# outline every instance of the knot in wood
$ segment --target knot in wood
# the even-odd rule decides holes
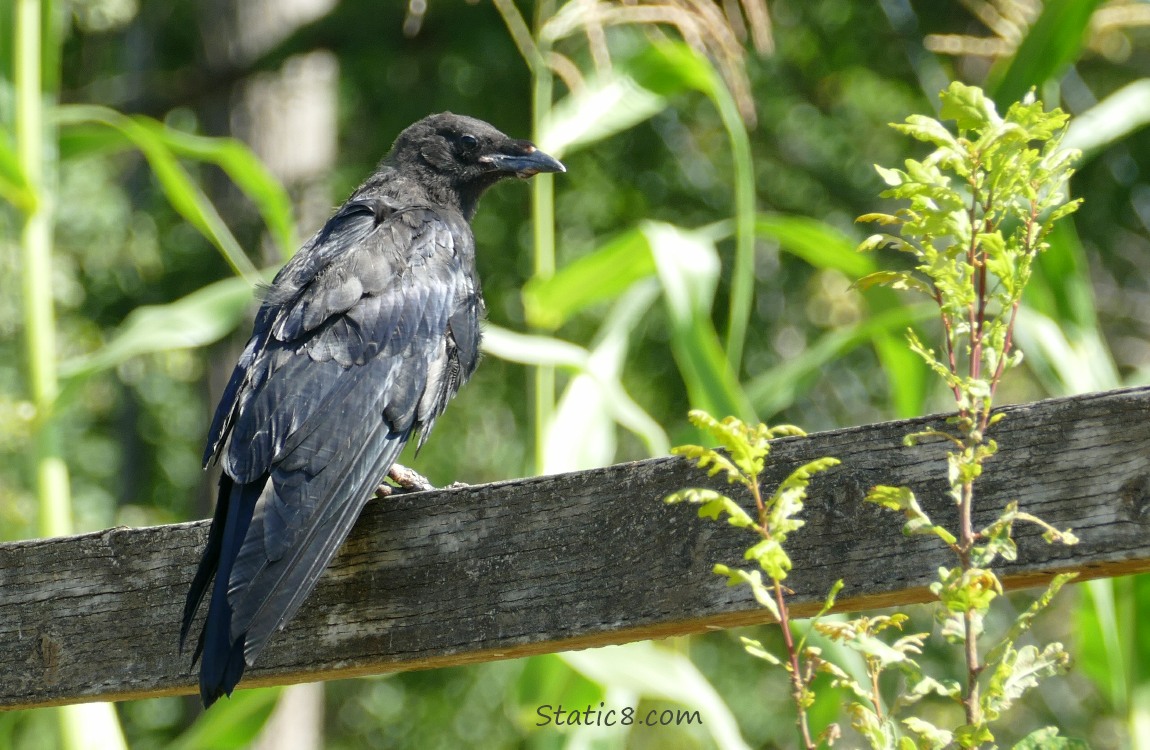
[[[1150,523],[1150,476],[1140,474],[1126,481],[1120,489],[1120,501],[1123,513],[1129,520],[1144,524]]]

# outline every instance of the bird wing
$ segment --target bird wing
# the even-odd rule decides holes
[[[251,523],[231,569],[228,587],[232,639],[246,636],[245,658],[251,664],[274,630],[293,617],[409,438],[418,431],[424,436],[449,399],[474,368],[478,358],[478,328],[482,307],[474,273],[472,236],[463,218],[424,208],[396,208],[382,198],[350,201],[279,275],[258,315],[256,327],[216,415],[208,449],[237,484],[269,479],[251,509]]]

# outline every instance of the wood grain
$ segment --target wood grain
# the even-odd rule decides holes
[[[730,526],[699,520],[691,506],[665,506],[660,499],[675,489],[700,484],[700,475],[680,459],[661,458],[575,473],[409,495],[369,504],[343,549],[297,617],[270,645],[240,687],[319,680],[468,663],[677,635],[762,622],[766,617],[744,588],[729,588],[711,570],[716,561],[738,566],[749,537]],[[16,708],[194,692],[195,675],[188,655],[176,651],[181,606],[207,529],[206,521],[151,528],[117,528],[86,535],[0,545],[0,707]],[[993,434],[1001,446],[978,486],[978,520],[984,524],[1010,499],[1059,527],[1072,527],[1083,541],[1075,548],[1045,545],[1033,527],[1019,528],[1020,560],[1005,569],[1004,581],[1013,588],[1043,584],[1057,571],[1077,570],[1086,578],[1150,570],[1150,388],[1137,388],[1009,407]],[[874,483],[911,485],[934,520],[953,527],[955,511],[945,492],[945,445],[902,446],[903,435],[941,421],[926,419],[871,425],[776,441],[764,484],[770,487],[802,460],[836,455],[843,465],[817,478],[805,513],[806,527],[792,538],[794,613],[809,615],[836,578],[846,580],[839,608],[860,609],[924,601],[934,569],[952,559],[934,538],[901,536],[900,518],[860,501]]]

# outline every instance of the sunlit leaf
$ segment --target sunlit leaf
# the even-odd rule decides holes
[[[1012,746],[1012,750],[1088,750],[1090,746],[1086,741],[1077,739],[1059,736],[1058,727],[1045,727],[1032,732]]]
[[[628,75],[615,72],[597,76],[587,81],[584,87],[556,103],[539,128],[538,145],[546,152],[558,158],[573,150],[596,142],[628,129],[663,110],[666,106],[666,100],[641,86]]]
[[[596,354],[569,342],[552,337],[518,333],[489,323],[484,325],[484,335],[480,343],[484,352],[505,360],[530,365],[543,365],[570,369],[586,379],[580,382],[595,389],[594,396],[600,403],[606,415],[641,439],[652,455],[665,455],[669,450],[669,441],[664,431],[627,393],[617,377],[609,377],[601,371],[608,362],[596,359]],[[614,337],[629,330],[627,325],[615,325],[609,321],[601,333],[606,337]],[[636,298],[651,293],[636,289]],[[598,356],[605,357],[610,352],[605,350]],[[582,461],[594,461],[585,456]]]
[[[951,745],[953,738],[952,732],[940,728],[922,718],[916,717],[907,717],[901,721],[908,729],[919,737],[923,744],[919,746],[932,750],[945,748]]]
[[[735,415],[747,421],[753,421],[754,411],[728,364],[710,315],[719,273],[719,263],[714,243],[704,236],[669,224],[648,221],[643,223],[642,230],[649,243],[661,283],[672,326],[672,349],[693,406],[713,414]]]
[[[640,229],[636,228],[619,235],[592,252],[582,256],[547,278],[533,278],[524,286],[522,294],[527,321],[533,326],[553,330],[558,328],[575,314],[591,305],[613,299],[637,281],[655,274],[656,266],[646,237]]]
[[[285,262],[297,248],[291,199],[284,187],[256,155],[242,142],[232,138],[199,136],[179,131],[149,118],[136,116],[134,120],[153,134],[177,155],[215,164],[225,171],[231,180],[256,206],[280,250],[281,257]]]
[[[722,564],[716,564],[712,570],[715,574],[727,577],[727,586],[732,587],[744,584],[749,585],[757,602],[766,609],[777,622],[780,617],[780,612],[773,594],[766,586],[762,578],[762,572],[758,570],[750,570],[734,569]]]
[[[128,747],[113,703],[86,703],[60,707],[60,724],[66,746],[71,750],[124,750]]]
[[[606,686],[621,686],[645,698],[666,700],[681,704],[687,709],[700,712],[701,724],[709,734],[711,739],[720,750],[744,750],[748,748],[740,733],[734,717],[719,695],[686,655],[646,642],[564,653],[561,657],[583,675]]]
[[[994,721],[1014,704],[1024,693],[1038,685],[1040,679],[1066,671],[1069,664],[1069,655],[1065,652],[1061,643],[1049,643],[1040,651],[1035,645],[1027,645],[1017,650],[1007,647],[999,659],[981,696],[982,708],[988,721]]]
[[[660,425],[627,394],[621,381],[623,367],[630,341],[630,336],[640,318],[655,301],[659,290],[653,279],[633,286],[616,304],[593,341],[582,371],[570,380],[561,397],[545,438],[542,472],[551,474],[606,465],[614,461],[616,424],[624,426],[642,439],[651,456],[666,455],[670,448],[669,439]]]
[[[777,214],[759,214],[755,223],[755,235],[773,239],[778,242],[781,249],[800,258],[816,268],[839,270],[854,279],[876,269],[872,259],[857,252],[853,240],[829,224],[809,217]]]
[[[1092,107],[1074,117],[1069,126],[1063,141],[1063,147],[1080,149],[1083,154],[1082,163],[1111,145],[1120,141],[1132,133],[1150,124],[1150,78],[1144,78],[1128,84],[1107,96]]]
[[[694,90],[710,95],[723,85],[712,65],[702,56],[683,43],[662,43],[648,46],[638,55],[624,62],[623,67],[643,88],[662,96],[669,97],[687,90]]]
[[[28,184],[15,152],[10,145],[7,131],[0,126],[0,198],[7,201],[25,213],[29,213],[35,208],[37,201],[35,193]]]
[[[774,666],[781,666],[782,662],[779,658],[764,648],[760,641],[745,637],[739,637],[746,652],[755,657],[766,661]]]
[[[232,277],[209,285],[169,304],[142,306],[131,312],[107,344],[94,352],[62,363],[60,369],[61,377],[70,379],[83,378],[102,370],[115,367],[136,356],[202,346],[215,342],[237,328],[255,302],[252,288],[245,279]]]
[[[1090,25],[1090,17],[1103,0],[1047,0],[1042,5],[1041,13],[1029,29],[1013,57],[1005,59],[992,69],[987,82],[987,91],[1003,106],[1022,98],[1031,87],[1041,87],[1046,81],[1059,78],[1082,51]]]
[[[1024,306],[1019,311],[1016,324],[1015,339],[1027,353],[1027,364],[1052,394],[1067,395],[1114,389],[1123,385],[1115,363],[1100,330],[1093,328],[1077,328],[1068,326]]]
[[[230,697],[215,704],[212,709],[201,714],[195,723],[167,745],[168,750],[196,750],[200,748],[213,748],[219,750],[236,750],[249,747],[264,727],[282,692],[279,687],[239,690]]]
[[[116,129],[129,139],[144,154],[168,200],[179,213],[219,249],[222,255],[238,274],[245,276],[253,285],[258,278],[258,273],[211,202],[180,163],[171,149],[151,128],[134,119],[107,108],[90,105],[70,105],[57,108],[56,119],[63,126],[78,123],[100,123]]]

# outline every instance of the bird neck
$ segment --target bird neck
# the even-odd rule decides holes
[[[430,169],[421,163],[388,164],[385,160],[380,169],[363,188],[378,186],[405,205],[424,204],[456,210],[470,223],[483,192],[498,180],[498,173],[492,173],[492,180],[470,181],[461,184],[451,180],[441,172]]]

